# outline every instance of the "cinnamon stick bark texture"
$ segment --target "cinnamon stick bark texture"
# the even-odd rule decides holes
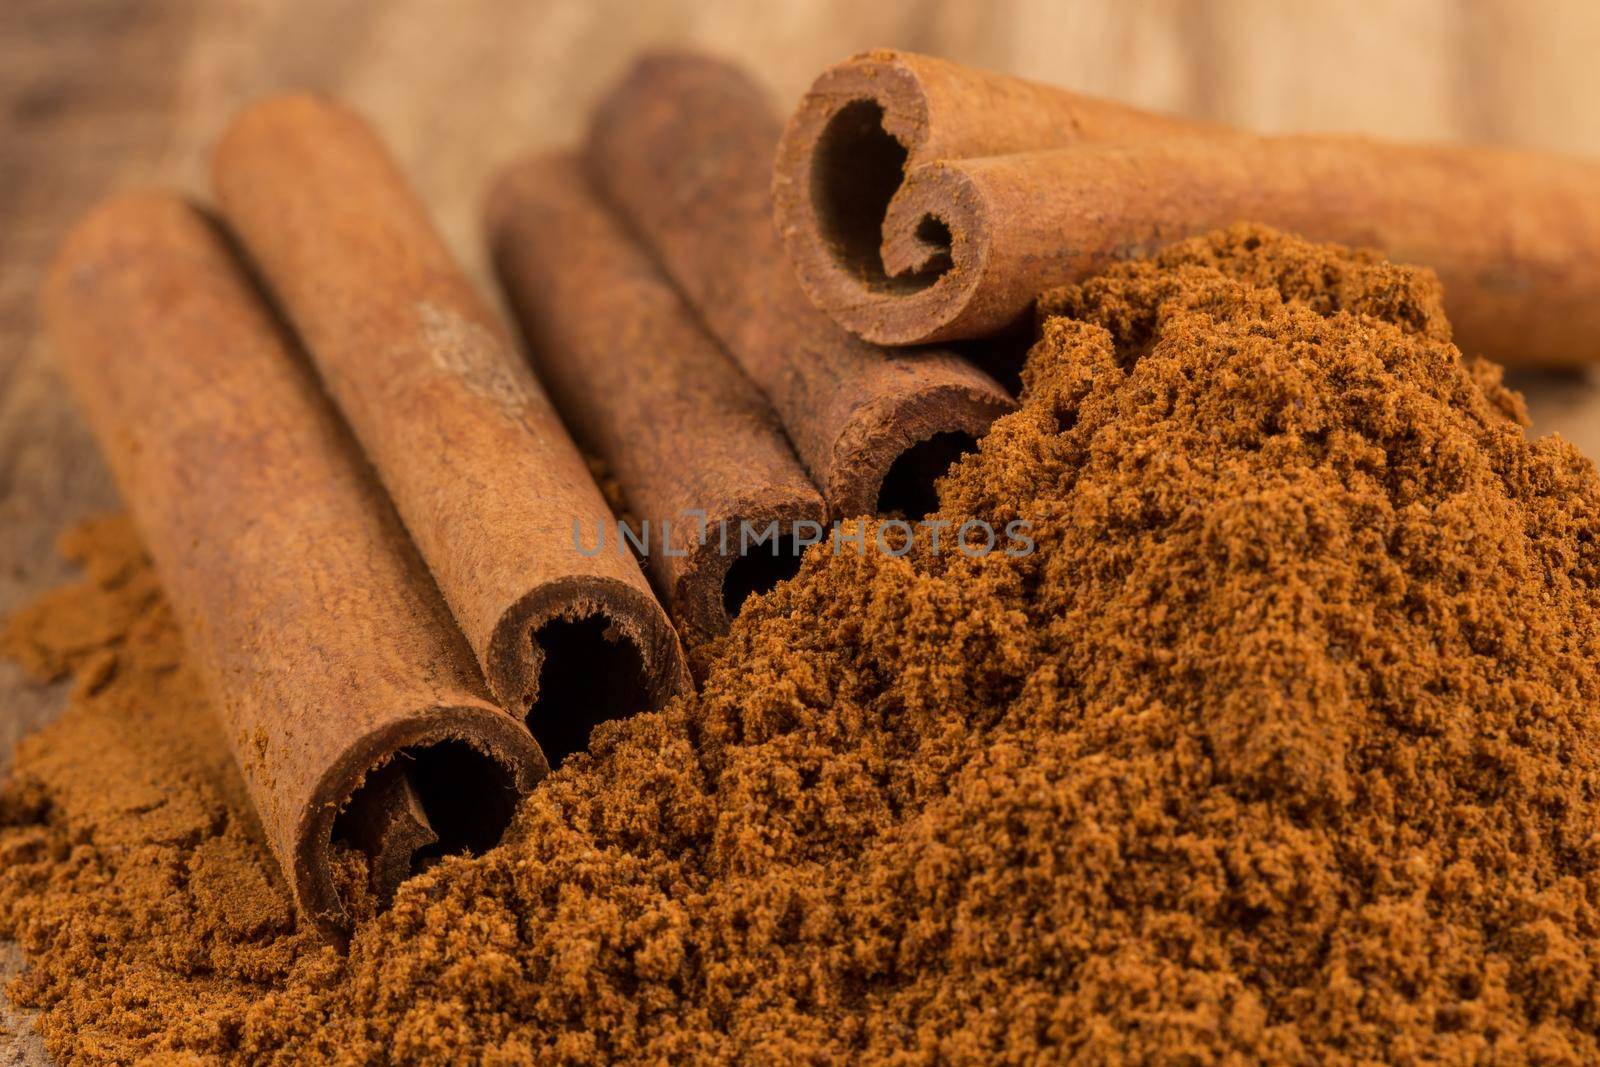
[[[517,797],[545,773],[545,761],[523,725],[491,702],[472,655],[381,489],[311,376],[214,227],[181,199],[163,194],[127,194],[99,205],[68,237],[44,287],[43,309],[49,337],[130,507],[223,721],[266,836],[304,915],[327,936],[339,934],[347,921],[330,867],[340,809],[383,812],[383,792],[405,794],[416,805],[410,842],[365,847],[377,890],[384,895],[419,862],[424,847],[440,852],[490,847],[509,820]]]
[[[893,234],[915,231],[932,210],[951,228],[954,287],[965,287],[962,330],[988,330],[1030,307],[1040,281],[1081,279],[1120,259],[1148,254],[1167,243],[1249,218],[1317,240],[1380,248],[1394,260],[1432,265],[1440,276],[1456,342],[1463,350],[1512,364],[1579,365],[1600,359],[1600,164],[1487,149],[1438,148],[1330,137],[1159,140],[928,164],[910,175],[889,209],[884,231]]]
[[[607,524],[611,515],[576,448],[504,329],[464,276],[377,136],[352,111],[313,95],[270,98],[244,112],[229,128],[214,158],[214,183],[225,214],[283,305],[390,494],[503,705],[524,716],[552,762],[585,745],[594,722],[661,705],[688,681],[677,637],[634,559],[624,553],[582,554],[577,531]]]
[[[820,541],[827,514],[821,495],[803,471],[768,403],[710,337],[649,258],[597,199],[573,156],[545,155],[525,159],[502,172],[488,201],[487,226],[496,268],[519,315],[539,375],[574,435],[612,469],[649,546],[648,564],[678,624],[702,638],[724,631],[748,593],[769,587],[798,569],[797,541]]]
[[[772,401],[800,457],[837,517],[892,511],[920,515],[933,507],[931,481],[999,415],[1012,407],[1009,396],[989,377],[948,351],[887,352],[853,338],[816,310],[799,287],[772,224],[771,164],[782,124],[761,88],[738,67],[702,55],[664,54],[644,58],[597,109],[585,155],[590,174],[607,199],[625,215],[733,358]]]
[[[1183,237],[1244,219],[1298,231],[1313,239],[1376,247],[1395,260],[1431,267],[1443,281],[1456,341],[1466,350],[1509,363],[1571,365],[1600,359],[1600,163],[1531,152],[1403,144],[1336,136],[1261,137],[1189,124],[906,53],[868,53],[826,71],[803,99],[786,129],[773,180],[777,223],[805,291],[834,318],[862,338],[886,344],[914,344],[982,336],[1014,323],[1041,291]]]

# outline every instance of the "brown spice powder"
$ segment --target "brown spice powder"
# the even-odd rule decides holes
[[[754,603],[712,650],[700,695],[597,731],[592,746],[535,790],[505,845],[483,857],[448,860],[402,887],[392,910],[362,924],[345,959],[298,933],[165,609],[126,526],[102,523],[68,541],[89,576],[13,622],[6,644],[40,670],[78,677],[68,717],[26,745],[0,807],[0,931],[20,939],[33,962],[12,994],[37,1007],[52,1050],[88,1063],[164,1053],[269,1061],[604,1062],[688,1058],[753,1062],[1144,1060],[1153,1062],[1590,1061],[1600,1056],[1600,599],[1600,478],[1561,440],[1527,440],[1520,403],[1489,365],[1463,361],[1451,344],[1432,277],[1341,250],[1238,227],[1049,296],[1022,403],[942,485],[942,552],[923,531],[908,557],[813,550],[800,576]],[[955,524],[1029,520],[1036,552],[972,558],[952,549]]]

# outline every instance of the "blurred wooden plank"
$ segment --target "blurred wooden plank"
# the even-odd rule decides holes
[[[47,1067],[51,1062],[38,1035],[33,1031],[29,1016],[10,1005],[4,996],[0,994],[0,1067]],[[22,954],[15,945],[0,942],[0,984],[4,983],[20,972],[23,962]]]
[[[1472,140],[1600,156],[1600,5],[1591,0],[1471,0],[1463,5],[1460,52],[1456,69],[1457,98],[1465,131]]]
[[[52,0],[11,0],[0,9],[0,144],[6,145],[0,180],[0,615],[65,577],[65,568],[52,549],[57,531],[82,516],[115,505],[108,478],[36,332],[34,301],[39,277],[63,231],[76,214],[111,185],[149,179],[166,145],[188,23],[186,6],[173,3],[59,3]],[[51,691],[20,685],[14,666],[0,666],[0,772],[17,737],[50,715],[58,700]]]

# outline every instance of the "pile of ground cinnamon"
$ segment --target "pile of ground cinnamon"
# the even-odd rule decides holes
[[[1600,480],[1567,443],[1526,438],[1519,399],[1451,346],[1432,278],[1348,252],[1243,228],[1195,241],[1048,297],[1022,403],[942,485],[943,518],[1031,522],[1035,552],[968,557],[924,528],[907,557],[813,549],[799,577],[752,604],[712,651],[700,695],[597,731],[593,744],[533,792],[505,845],[482,857],[449,860],[403,886],[391,911],[361,923],[346,957],[298,932],[166,612],[126,527],[103,523],[69,541],[89,578],[14,621],[7,643],[43,672],[78,677],[68,717],[25,747],[0,807],[0,931],[21,940],[32,964],[12,995],[36,1007],[53,1050],[89,1062],[171,1051],[263,1061],[627,1062],[665,1058],[773,1062],[995,1062],[1055,1054],[1158,1061],[1593,1060],[1600,1052]]]

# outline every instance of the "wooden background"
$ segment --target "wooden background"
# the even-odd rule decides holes
[[[68,575],[51,548],[58,530],[79,517],[115,506],[115,494],[36,332],[34,303],[40,272],[63,230],[95,197],[118,186],[162,183],[204,196],[207,151],[230,114],[243,102],[275,89],[310,87],[339,94],[367,113],[385,134],[471,270],[487,277],[476,226],[478,194],[493,168],[525,149],[574,141],[590,103],[641,47],[692,46],[744,57],[787,107],[824,65],[870,46],[926,51],[1148,106],[1265,130],[1348,130],[1403,137],[1500,143],[1600,155],[1600,4],[1593,0],[974,0],[663,0],[626,3],[589,0],[0,0],[0,616]],[[1600,387],[1587,375],[1522,376],[1540,432],[1559,431],[1600,457]],[[0,665],[0,774],[14,739],[52,714],[61,694],[21,682],[11,665]],[[0,1064],[43,1062],[35,1042],[0,1006]]]

